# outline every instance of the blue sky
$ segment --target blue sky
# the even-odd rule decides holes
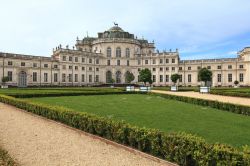
[[[219,58],[226,57],[236,57],[236,52],[247,46],[250,46],[250,23],[249,19],[250,13],[250,0],[146,0],[128,0],[124,1],[112,0],[25,0],[0,0],[0,52],[7,52],[27,54],[43,56],[50,56],[52,53],[52,48],[60,44],[74,46],[76,37],[83,38],[88,31],[89,36],[96,36],[97,32],[101,32],[113,26],[115,20],[124,30],[149,40],[150,41],[154,40],[159,51],[179,48],[181,59]]]

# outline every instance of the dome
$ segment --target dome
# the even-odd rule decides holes
[[[116,32],[124,32],[124,30],[117,25],[118,26],[114,26],[112,27],[107,31]]]

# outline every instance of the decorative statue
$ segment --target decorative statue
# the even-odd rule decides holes
[[[114,25],[117,26],[118,26],[118,23],[114,22]]]

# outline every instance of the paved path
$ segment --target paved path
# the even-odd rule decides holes
[[[73,166],[81,166],[79,165],[94,166],[121,166],[130,166],[137,165],[148,166],[171,165],[171,164],[137,151],[127,148],[127,150],[120,145],[106,141],[78,130],[67,127],[59,123],[36,116],[11,106],[1,103],[0,104],[0,143],[10,154],[14,158],[22,165],[29,166],[60,166],[68,165]]]
[[[204,99],[217,101],[229,103],[238,104],[249,106],[250,106],[250,98],[234,97],[229,96],[225,96],[210,94],[202,94],[198,92],[175,92],[159,90],[153,90],[150,92],[157,93],[168,94],[172,95],[185,96],[189,97],[198,98]]]

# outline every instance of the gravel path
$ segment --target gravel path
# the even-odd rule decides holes
[[[2,103],[0,103],[0,143],[9,153],[16,160],[22,165],[29,166],[49,166],[51,165],[56,166],[63,165],[78,166],[82,165],[91,166],[113,166],[127,166],[140,165],[144,166],[173,165],[168,163],[133,150],[129,148],[124,148],[120,145],[109,143],[94,136],[92,136],[78,130],[73,129],[61,124],[27,113],[16,108]]]
[[[174,95],[181,96],[185,96],[189,97],[198,98],[204,99],[217,101],[229,103],[238,104],[249,106],[250,106],[250,97],[249,99],[247,98],[237,97],[225,96],[210,94],[202,94],[198,92],[174,92],[168,91],[156,90],[152,90],[153,93],[158,93]]]

